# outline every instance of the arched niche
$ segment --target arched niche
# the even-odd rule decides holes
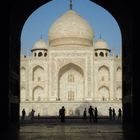
[[[110,79],[110,75],[109,68],[107,66],[103,65],[104,66],[100,66],[98,70],[99,75],[98,73],[99,77],[99,81],[109,81]]]
[[[74,100],[80,100],[84,98],[84,73],[82,69],[82,68],[75,64],[71,63],[67,64],[60,69],[58,73],[58,99],[63,100],[69,100],[67,101]]]
[[[98,90],[98,97],[100,101],[108,101],[110,98],[110,93],[109,88],[105,86],[101,86]]]
[[[122,71],[121,67],[117,67],[116,72],[116,81],[122,81]]]
[[[43,77],[44,72],[44,68],[38,65],[39,66],[35,66],[33,69],[32,75],[33,77],[32,76],[33,81],[39,81],[37,82],[41,81],[44,81],[44,75]]]
[[[22,67],[20,71],[20,75],[21,81],[26,81],[26,71],[25,67]]]
[[[35,86],[37,87],[34,87],[33,91],[32,100],[35,101],[42,101],[44,98],[44,91],[43,87],[39,86]]]

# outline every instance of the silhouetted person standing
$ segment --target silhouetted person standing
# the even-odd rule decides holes
[[[22,112],[22,120],[24,120],[26,115],[25,109],[23,109]]]
[[[86,120],[87,118],[87,111],[85,107],[83,114],[83,119]]]
[[[113,116],[112,117],[114,121],[116,116],[116,115],[115,111],[114,107],[112,111],[113,111]]]
[[[61,122],[65,122],[65,109],[63,105],[62,108],[61,107],[60,112]]]
[[[90,118],[90,123],[93,119],[94,122],[94,112],[93,112],[94,110],[91,105],[88,110],[88,111]]]
[[[40,113],[38,113],[38,119],[40,119]]]
[[[98,111],[96,106],[95,109],[95,122],[98,122]]]
[[[112,110],[110,106],[109,109],[109,119],[112,120]]]
[[[122,112],[120,108],[119,107],[118,114],[118,120],[121,120],[122,116]]]
[[[34,115],[35,111],[36,110],[32,109],[31,114],[31,120],[35,119],[34,118]]]

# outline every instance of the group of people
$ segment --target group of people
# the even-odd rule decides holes
[[[97,107],[93,108],[91,105],[88,109],[89,118],[90,122],[98,122],[98,112]],[[62,108],[59,109],[59,117],[61,120],[61,122],[65,122],[65,108],[63,105]],[[116,119],[116,115],[114,107],[113,110],[110,106],[109,108],[109,118],[110,120],[114,120]],[[34,118],[35,110],[33,109],[32,109],[29,115],[32,121]],[[83,119],[86,120],[87,120],[87,110],[85,107],[83,114]],[[122,116],[122,111],[119,107],[118,114],[118,120],[121,120]],[[24,120],[26,115],[26,112],[24,108],[22,111],[22,120]],[[40,114],[38,112],[38,118],[40,118]]]
[[[93,108],[91,105],[88,110],[89,115],[90,119],[90,122],[94,121],[92,122],[97,122],[98,120],[98,112],[97,107]],[[87,111],[85,107],[83,114],[83,119],[86,120],[87,118]]]
[[[32,121],[34,118],[35,110],[33,109],[32,109],[29,115]],[[25,120],[26,112],[24,108],[22,111],[22,120]]]
[[[116,113],[114,107],[113,110],[110,106],[109,109],[109,119],[111,120],[115,120],[116,118]],[[122,118],[122,111],[119,107],[118,114],[118,120],[121,120]]]

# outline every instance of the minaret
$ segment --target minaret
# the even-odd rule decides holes
[[[70,10],[72,10],[72,0],[70,0]]]

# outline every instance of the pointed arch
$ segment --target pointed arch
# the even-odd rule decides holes
[[[44,88],[40,86],[37,86],[33,88],[32,100],[35,101],[39,101],[43,100],[44,96],[44,92],[43,94],[44,90]]]
[[[121,67],[119,65],[116,70],[119,71],[121,70]]]
[[[104,65],[100,66],[98,69],[98,71],[99,75],[98,73],[99,77],[99,81],[109,81],[110,79],[110,72],[108,67]]]
[[[68,64],[67,64],[60,68],[59,72],[58,73],[58,99],[67,100],[77,100],[81,98],[83,98],[84,94],[84,73],[81,67],[75,64],[71,63],[70,63]]]
[[[122,81],[122,70],[120,66],[118,66],[116,70],[116,81]]]
[[[35,81],[44,81],[44,74],[43,76],[44,72],[44,68],[42,66],[38,65],[34,67],[32,73],[32,80]]]
[[[83,76],[84,76],[84,73],[81,67],[73,63],[69,63],[60,68],[60,69],[58,74],[60,78],[63,74],[65,72],[71,69],[74,69],[78,72]]]
[[[26,68],[25,67],[21,67],[20,74],[21,81],[26,81]]]
[[[119,85],[116,89],[116,93],[115,97],[117,100],[121,100],[122,98],[122,87],[120,86]]]
[[[106,101],[110,99],[110,91],[108,87],[103,85],[104,86],[99,87],[98,92],[99,93],[98,96],[99,100]]]

